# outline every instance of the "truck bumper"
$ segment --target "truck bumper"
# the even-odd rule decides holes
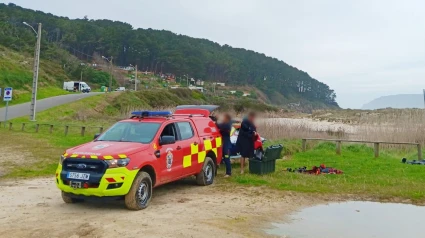
[[[72,188],[70,185],[70,180],[66,180],[66,173],[68,172],[62,170],[62,165],[58,165],[56,172],[56,184],[59,189],[64,192],[73,194],[77,195],[90,196],[102,197],[109,196],[122,196],[126,195],[129,191],[136,176],[137,176],[138,170],[129,170],[125,167],[119,168],[107,169],[101,178],[99,184],[88,184],[87,188]],[[83,183],[85,181],[80,181]]]

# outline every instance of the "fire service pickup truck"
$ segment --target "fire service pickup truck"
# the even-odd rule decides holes
[[[133,210],[141,210],[148,206],[152,197],[152,189],[160,185],[194,175],[199,185],[208,185],[212,184],[216,175],[216,169],[222,159],[222,139],[218,129],[210,114],[218,106],[208,106],[178,106],[174,114],[163,111],[141,111],[133,112],[131,118],[117,123],[100,135],[96,135],[94,141],[66,150],[61,157],[56,173],[56,185],[62,192],[62,197],[65,203],[71,203],[80,202],[89,197],[109,197],[124,198],[127,208]]]

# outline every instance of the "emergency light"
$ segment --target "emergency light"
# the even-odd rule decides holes
[[[143,117],[167,117],[172,116],[172,112],[168,111],[135,111],[131,113],[132,116]]]

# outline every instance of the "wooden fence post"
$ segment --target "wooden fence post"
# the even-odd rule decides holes
[[[9,125],[9,130],[12,130],[12,122],[10,122]]]
[[[417,145],[418,153],[418,160],[422,160],[422,148],[421,144],[419,144]]]
[[[35,132],[38,133],[39,131],[39,124],[36,124]]]
[[[53,129],[54,125],[50,125],[50,129],[49,133],[52,134],[53,133]]]
[[[378,158],[379,156],[379,151],[380,147],[379,149],[380,144],[378,143],[374,143],[374,152],[375,158]]]
[[[85,131],[86,127],[83,126],[81,129],[81,136],[84,136],[85,135]]]
[[[25,123],[22,123],[21,131],[24,131],[25,129]]]
[[[336,153],[337,155],[341,155],[341,141],[337,141],[336,144]]]
[[[65,136],[69,135],[68,134],[69,127],[67,124],[65,127]]]
[[[307,140],[306,139],[302,139],[302,152],[305,152],[306,150],[306,144]]]
[[[104,128],[102,127],[100,127],[99,132],[100,134],[103,133]]]

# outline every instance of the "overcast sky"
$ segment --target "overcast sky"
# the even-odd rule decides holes
[[[313,77],[327,84],[336,91],[338,104],[345,108],[358,108],[372,99],[386,95],[410,93],[421,93],[425,85],[425,1],[421,0],[293,0],[122,0],[118,1],[94,0],[74,0],[70,1],[58,0],[0,0],[5,3],[12,2],[23,7],[49,12],[53,14],[73,18],[82,18],[86,15],[91,19],[112,19],[130,23],[136,28],[164,29],[194,37],[207,39],[223,44],[250,49],[275,57],[308,73]]]

